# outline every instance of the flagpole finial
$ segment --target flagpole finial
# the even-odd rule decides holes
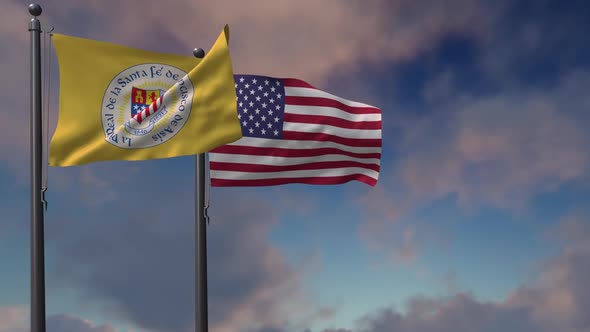
[[[41,15],[42,11],[42,9],[40,5],[35,3],[33,3],[29,5],[28,8],[30,14],[36,17]]]
[[[200,58],[200,59],[204,58],[205,54],[205,51],[201,48],[196,48],[193,50],[193,54],[196,58]]]

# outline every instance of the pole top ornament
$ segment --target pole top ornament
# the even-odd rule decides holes
[[[28,8],[30,14],[36,17],[41,15],[42,11],[42,9],[40,5],[35,3],[33,3],[29,5]]]

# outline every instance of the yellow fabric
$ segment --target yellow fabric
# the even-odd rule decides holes
[[[219,146],[233,142],[242,137],[237,111],[233,72],[228,46],[229,30],[227,25],[204,59],[145,51],[108,43],[56,34],[53,37],[60,69],[60,82],[59,115],[57,127],[50,144],[50,166],[70,166],[109,160],[142,160],[164,158],[205,153]],[[161,89],[164,101],[158,112],[139,123],[133,119],[131,111],[137,101],[131,94],[132,88],[139,89],[159,97]]]

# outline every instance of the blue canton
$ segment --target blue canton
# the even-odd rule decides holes
[[[283,130],[283,121],[285,105],[285,91],[284,86],[280,80],[270,77],[251,75],[234,75],[237,100],[238,118],[240,119],[242,131],[244,137],[253,137],[262,138],[281,139]]]
[[[137,104],[133,103],[132,106],[131,111],[131,115],[132,117],[136,115],[136,114],[140,112],[147,107],[146,106],[145,104]]]

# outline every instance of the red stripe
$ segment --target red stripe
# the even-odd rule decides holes
[[[292,183],[296,183],[318,185],[333,185],[346,183],[354,180],[365,183],[372,186],[376,186],[377,180],[368,176],[361,174],[354,174],[352,175],[333,177],[317,177],[295,178],[277,178],[267,179],[245,180],[234,180],[211,178],[211,186],[218,187],[243,186],[272,186]]]
[[[381,158],[381,153],[355,153],[334,148],[299,149],[278,148],[268,147],[241,146],[231,145],[224,145],[209,151],[212,153],[232,154],[253,155],[265,156],[286,157],[310,157],[335,154],[347,156],[355,158],[374,158],[378,159]]]
[[[297,123],[320,124],[333,126],[342,128],[351,129],[367,130],[382,129],[381,121],[362,121],[356,122],[330,116],[314,115],[306,115],[286,113],[284,115],[284,121],[287,122]]]
[[[381,147],[381,139],[364,139],[346,138],[338,136],[321,133],[309,133],[290,131],[283,131],[283,139],[293,140],[314,141],[327,141],[341,144],[354,147]]]
[[[280,79],[285,87],[298,87],[309,88],[318,90],[318,89],[306,82],[298,79],[286,78],[282,78],[284,79]]]
[[[279,172],[286,171],[310,170],[333,169],[355,167],[363,168],[373,170],[379,173],[380,166],[376,164],[369,164],[352,161],[337,161],[319,162],[295,165],[267,165],[243,163],[213,162],[210,162],[210,170],[233,171],[257,173]]]
[[[305,106],[328,107],[333,107],[352,114],[381,114],[381,112],[378,108],[372,107],[350,106],[336,100],[322,97],[314,97],[292,96],[285,96],[285,104]]]
[[[143,112],[140,112],[136,114],[136,119],[139,124],[141,124],[143,120],[142,119],[142,115],[141,113]]]

